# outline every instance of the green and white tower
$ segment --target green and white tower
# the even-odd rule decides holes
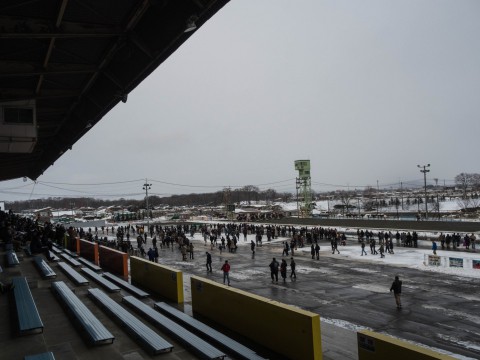
[[[298,216],[304,218],[311,217],[312,213],[312,194],[311,187],[310,164],[310,160],[295,160],[295,170],[298,170],[298,177],[296,178],[297,204]],[[301,198],[301,201],[298,200]]]

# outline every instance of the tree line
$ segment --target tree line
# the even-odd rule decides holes
[[[222,190],[210,193],[197,193],[174,195],[163,197],[152,195],[148,196],[148,204],[150,208],[165,206],[218,206],[226,204],[243,203],[250,203],[260,201],[272,202],[273,201],[291,201],[294,196],[290,193],[279,193],[273,189],[261,190],[258,187],[251,185],[236,189],[232,189],[226,188]],[[146,198],[138,200],[121,198],[112,200],[87,197],[48,197],[50,198],[37,199],[22,201],[6,202],[6,208],[17,212],[30,209],[39,209],[49,207],[57,209],[74,209],[88,207],[95,208],[113,206],[120,206],[134,212],[147,207]]]

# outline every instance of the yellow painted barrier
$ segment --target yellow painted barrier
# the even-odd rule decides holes
[[[378,360],[382,359],[395,360],[413,359],[418,360],[456,360],[453,357],[439,353],[435,351],[415,345],[405,341],[386,335],[367,330],[357,332],[358,358],[360,360]]]
[[[169,299],[178,303],[183,303],[184,299],[183,286],[183,275],[181,271],[149,261],[139,257],[131,256],[130,259],[130,272],[132,283],[138,284],[154,293]]]
[[[207,279],[191,276],[192,307],[194,311],[270,349],[275,352],[291,359],[308,360],[322,360],[320,324],[320,315],[300,309],[237,289],[223,285]]]

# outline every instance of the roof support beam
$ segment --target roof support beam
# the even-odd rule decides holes
[[[47,69],[50,58],[54,48],[56,38],[51,38],[50,41],[49,45],[45,58],[43,62],[43,69]],[[55,28],[58,29],[61,23],[68,1],[69,0],[63,0],[59,10],[55,24]],[[36,88],[35,93],[37,95],[40,93],[41,87],[43,83],[44,78],[44,74],[42,73],[39,77]]]
[[[8,63],[0,61],[0,78],[5,77],[23,77],[45,75],[60,75],[73,74],[92,73],[97,71],[97,67],[93,65],[73,64],[62,64],[48,63],[48,69],[42,68],[35,68],[35,64],[27,63],[29,62]]]
[[[93,37],[95,38],[119,36],[122,32],[119,26],[91,24],[93,23],[83,23],[63,21],[63,17],[69,0],[63,0],[61,4],[54,22],[41,18],[37,18],[0,15],[0,22],[2,25],[2,30],[0,33],[0,39],[14,39],[18,40],[25,39],[64,38],[70,38]]]

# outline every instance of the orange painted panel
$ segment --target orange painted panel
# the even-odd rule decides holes
[[[128,278],[128,254],[108,247],[103,246],[99,246],[99,265],[103,269],[124,277],[124,278]]]
[[[86,240],[79,239],[79,252],[82,257],[92,262],[97,265],[99,265],[99,254],[98,243],[91,242]]]

